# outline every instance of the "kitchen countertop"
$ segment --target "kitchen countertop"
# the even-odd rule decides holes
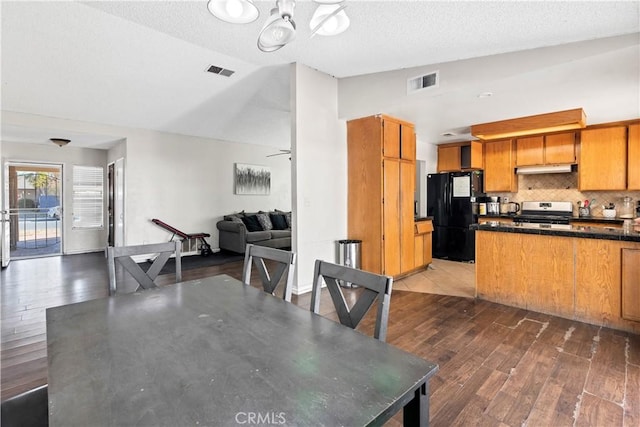
[[[622,225],[624,220],[624,219],[616,217],[614,218],[607,218],[600,216],[591,216],[583,217],[575,216],[570,218],[570,222],[595,222],[599,223],[608,224]],[[498,215],[483,215],[478,217],[487,219],[492,218],[502,218],[515,219],[520,215],[508,214],[502,214]]]
[[[428,216],[424,217],[415,217],[414,220],[416,222],[424,221],[429,220],[433,220],[433,216]]]
[[[474,230],[531,234],[596,239],[627,241],[636,242],[640,242],[640,226],[632,227],[631,231],[626,231],[620,228],[595,227],[576,225],[558,225],[538,224],[524,223],[520,224],[510,223],[501,223],[497,221],[490,221],[483,224],[474,224],[469,227]]]

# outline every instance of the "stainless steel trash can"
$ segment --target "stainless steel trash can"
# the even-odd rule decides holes
[[[361,240],[347,239],[338,241],[339,247],[339,260],[342,265],[358,269],[360,268],[361,253]],[[340,286],[351,288],[357,286],[350,282],[340,281]]]

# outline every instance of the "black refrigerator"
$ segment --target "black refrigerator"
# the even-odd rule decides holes
[[[433,217],[434,232],[432,249],[433,257],[461,261],[475,261],[475,231],[468,228],[472,224],[477,223],[477,202],[485,201],[483,190],[483,171],[473,171],[471,172],[457,172],[433,174],[427,174],[427,215]]]

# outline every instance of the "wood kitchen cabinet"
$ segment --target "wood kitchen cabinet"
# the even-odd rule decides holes
[[[627,190],[627,126],[614,126],[610,127],[590,129],[581,131],[580,151],[578,163],[578,183],[580,191],[593,190]]]
[[[640,243],[614,240],[528,234],[478,230],[476,234],[476,293],[478,298],[607,327],[640,333]]]
[[[415,222],[414,255],[414,269],[422,268],[432,263],[432,240],[433,224],[430,220]]]
[[[640,322],[640,249],[636,249],[622,248],[622,255],[622,318],[635,321]]]
[[[438,173],[444,172],[461,171],[461,145],[455,145],[451,146],[449,145],[439,145],[437,149],[437,169]]]
[[[515,173],[515,142],[512,139],[484,142],[484,192],[517,192],[517,177]]]
[[[640,124],[631,124],[628,128],[628,137],[627,170],[627,190],[640,190]]]
[[[464,142],[438,145],[437,164],[437,172],[453,172],[467,170],[478,170],[483,168],[483,147],[481,142],[477,141]]]
[[[385,115],[378,115],[352,120],[347,123],[348,159],[348,238],[362,240],[361,249],[361,265],[363,270],[394,276],[401,275],[412,270],[414,266],[414,200],[415,178],[415,134],[414,127],[411,123]]]
[[[575,147],[575,132],[557,134],[543,135],[516,139],[516,166],[530,166],[545,165],[572,164],[576,162]]]

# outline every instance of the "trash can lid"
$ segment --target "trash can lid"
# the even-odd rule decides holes
[[[358,243],[362,243],[362,240],[352,239],[342,239],[344,240],[339,240],[338,243],[341,244]]]

